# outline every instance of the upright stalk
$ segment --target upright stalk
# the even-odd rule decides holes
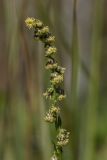
[[[85,113],[87,116],[85,120],[85,127],[83,136],[84,142],[84,149],[83,147],[84,153],[83,151],[80,157],[81,160],[94,160],[96,159],[95,154],[95,148],[94,144],[95,142],[94,140],[96,132],[96,127],[97,113],[97,109],[99,101],[99,96],[100,72],[100,64],[102,45],[101,36],[102,30],[103,10],[103,5],[104,1],[103,0],[97,1],[97,0],[95,1],[94,18],[93,28],[92,43],[92,50],[91,65],[90,80],[89,89],[88,104],[86,109],[86,113]]]
[[[79,126],[78,128],[79,124],[78,117],[79,119],[78,112],[77,95],[77,89],[78,77],[80,61],[79,53],[78,42],[78,36],[77,19],[76,9],[77,7],[77,0],[74,0],[73,3],[73,21],[72,38],[71,53],[72,67],[71,88],[71,107],[72,111],[71,109],[72,121],[72,138],[73,136],[72,143],[73,159],[77,159],[78,155],[78,136],[79,130],[78,132]]]
[[[44,25],[40,20],[32,18],[27,18],[25,22],[28,28],[30,29],[34,29],[34,38],[43,42],[45,51],[45,56],[47,60],[45,67],[46,69],[50,71],[50,84],[49,89],[48,87],[46,91],[43,95],[47,98],[45,99],[49,99],[51,105],[50,105],[49,109],[44,118],[45,121],[50,123],[54,123],[56,131],[56,138],[57,139],[53,140],[53,145],[54,149],[53,154],[51,158],[51,160],[62,160],[62,156],[63,146],[65,146],[69,141],[69,132],[65,129],[62,128],[62,122],[60,114],[60,101],[62,101],[66,96],[64,93],[63,85],[62,83],[64,79],[64,75],[65,69],[58,65],[58,63],[56,59],[55,60],[55,55],[57,51],[57,49],[55,46],[55,38],[50,32],[48,26],[44,26]]]

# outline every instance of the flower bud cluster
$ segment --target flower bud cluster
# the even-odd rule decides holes
[[[53,73],[51,73],[51,78],[50,82],[54,85],[57,85],[62,83],[64,79],[64,77],[62,73],[61,75],[56,72]]]
[[[66,145],[67,143],[68,145],[69,139],[69,135],[70,133],[66,131],[68,130],[62,129],[61,129],[60,128],[59,133],[57,136],[57,145],[62,147]]]
[[[45,98],[48,99],[46,98],[52,99],[54,93],[54,89],[55,88],[51,87],[47,89],[45,93],[43,93],[43,96],[47,97]]]
[[[34,17],[30,18],[29,17],[25,20],[26,26],[30,29],[36,27],[41,28],[43,25],[43,23],[39,20],[32,18]]]
[[[52,106],[49,110],[47,114],[46,112],[46,115],[44,119],[45,119],[45,121],[52,123],[56,121],[57,115],[58,114],[60,113],[60,109],[57,105],[57,107],[53,105]]]
[[[47,99],[48,99],[56,101],[54,100],[58,101],[56,102],[64,100],[66,97],[65,93],[64,95],[64,90],[59,87],[53,87],[53,85],[51,85],[50,88],[47,89],[45,93],[43,93],[43,96]]]
[[[58,134],[56,137],[56,143],[57,153],[53,154],[51,160],[57,160],[59,159],[57,155],[61,152],[63,146],[65,146],[69,141],[69,132],[68,132],[64,129],[62,129],[61,124],[62,126],[60,114],[60,109],[57,104],[58,102],[63,100],[66,96],[64,93],[64,91],[61,86],[64,79],[64,76],[65,68],[62,67],[58,65],[57,61],[55,59],[55,54],[57,53],[57,49],[55,46],[55,37],[50,33],[49,28],[48,26],[44,26],[44,25],[40,20],[32,18],[27,18],[25,22],[27,27],[30,29],[34,29],[34,38],[39,40],[43,42],[44,43],[45,53],[45,57],[47,58],[47,62],[46,63],[45,68],[50,71],[50,86],[43,95],[48,99],[51,100],[53,105],[50,108],[49,106],[49,110],[46,114],[44,120],[51,123],[55,123],[56,129],[58,130]]]
[[[57,51],[56,47],[52,46],[51,46],[47,48],[46,47],[45,55],[46,57],[50,56],[54,56],[52,55],[56,54]]]

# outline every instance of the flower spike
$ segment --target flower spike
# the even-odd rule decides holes
[[[59,160],[59,156],[60,158],[62,154],[63,147],[68,144],[69,140],[69,134],[70,134],[67,130],[62,128],[62,122],[60,114],[61,108],[60,110],[59,102],[66,98],[66,96],[64,93],[64,89],[62,89],[62,84],[64,80],[64,76],[65,68],[62,67],[58,65],[58,63],[55,58],[56,52],[57,54],[57,49],[55,46],[55,38],[50,32],[49,27],[44,25],[41,21],[32,17],[30,18],[28,17],[25,21],[27,27],[34,30],[34,38],[41,41],[44,45],[45,52],[45,56],[47,60],[45,67],[48,70],[50,70],[50,86],[43,95],[48,99],[50,100],[52,104],[49,108],[49,109],[44,118],[45,121],[51,124],[54,123],[57,131],[56,138],[54,145],[54,149],[53,154],[51,158],[51,160]]]

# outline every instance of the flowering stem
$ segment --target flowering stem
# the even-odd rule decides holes
[[[55,58],[55,54],[57,53],[57,49],[55,46],[55,38],[50,32],[48,26],[44,26],[44,25],[40,20],[32,18],[27,18],[25,22],[27,27],[34,30],[34,38],[40,40],[42,43],[43,41],[45,52],[45,56],[47,60],[45,67],[46,69],[50,71],[50,86],[43,95],[48,99],[51,101],[51,105],[44,119],[46,122],[53,123],[55,124],[56,132],[57,130],[56,138],[55,142],[53,142],[54,149],[53,154],[51,158],[51,160],[62,160],[63,145],[64,147],[69,141],[69,132],[65,129],[62,128],[62,122],[60,114],[60,101],[61,101],[67,96],[64,94],[64,90],[62,87],[62,83],[64,79],[64,76],[65,68],[62,67],[58,65],[58,63]]]

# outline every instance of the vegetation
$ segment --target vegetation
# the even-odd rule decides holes
[[[106,8],[107,4],[107,0],[96,0],[94,1],[86,0],[79,1],[75,0],[71,1],[65,0],[67,1],[32,0],[31,1],[25,0],[0,0],[0,16],[1,20],[0,31],[0,100],[0,160],[48,160],[52,158],[60,158],[61,154],[63,160],[107,160],[107,78],[107,18],[106,20],[107,14]],[[33,32],[29,33],[25,25],[24,21],[27,16],[32,17],[38,17],[41,21],[33,19],[26,19],[31,20],[35,23],[39,22],[42,27],[38,35],[37,35],[39,27],[32,27]],[[64,127],[69,130],[66,132],[64,142],[60,137],[65,131]],[[49,37],[41,39],[40,34],[50,33]],[[56,75],[55,70],[51,69],[55,67],[61,71]],[[62,144],[68,143],[65,148]],[[51,59],[48,55],[53,53]],[[53,95],[49,95],[50,91],[52,91]],[[69,139],[68,136],[68,132],[70,132]],[[40,40],[35,43],[36,39]],[[50,46],[46,46],[48,42]],[[64,68],[66,68],[65,74],[64,72]],[[59,101],[63,97],[63,101]],[[43,96],[43,91],[45,91],[44,96]],[[40,41],[44,42],[42,45]],[[49,28],[44,25],[45,23]],[[43,97],[47,98],[46,101]]]
[[[50,32],[48,26],[44,26],[44,25],[40,20],[32,18],[27,18],[25,22],[26,22],[27,27],[30,29],[34,28],[34,36],[37,40],[38,39],[44,43],[45,52],[45,56],[47,59],[46,65],[45,68],[51,72],[50,75],[50,86],[44,94],[44,95],[46,98],[51,100],[51,107],[49,107],[49,111],[46,114],[45,118],[44,118],[46,122],[53,123],[55,124],[55,126],[57,133],[56,138],[56,142],[53,141],[54,149],[54,151],[51,159],[54,160],[58,160],[62,159],[63,146],[65,146],[69,141],[69,132],[67,132],[67,130],[62,128],[62,121],[60,115],[60,107],[61,109],[59,102],[63,100],[66,96],[64,93],[64,91],[61,86],[61,84],[63,81],[64,77],[64,73],[65,69],[58,65],[58,63],[55,59],[55,55],[57,51],[57,50],[54,43],[55,43],[55,38]]]

